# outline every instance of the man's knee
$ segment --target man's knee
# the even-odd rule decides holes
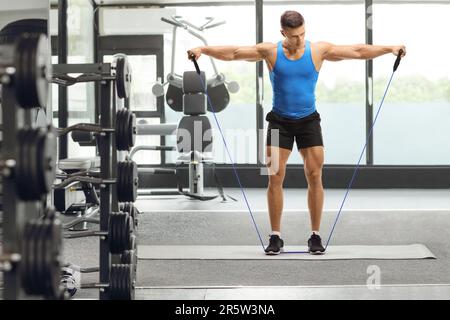
[[[322,179],[322,168],[314,168],[312,169],[306,169],[305,172],[306,177],[309,184],[317,185],[321,185]]]
[[[285,175],[284,172],[281,172],[279,171],[275,174],[270,174],[269,177],[269,187],[277,187],[282,186],[284,179]]]

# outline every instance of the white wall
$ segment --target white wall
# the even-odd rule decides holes
[[[17,0],[13,1],[9,0],[0,0],[0,29],[10,22],[21,19],[29,19],[33,18],[40,19],[49,19],[49,0]]]
[[[176,10],[172,8],[166,8],[162,9],[156,8],[147,9],[139,8],[131,9],[105,8],[99,10],[100,28],[100,34],[105,35],[141,34],[159,34],[170,33],[173,27],[170,25],[161,21],[161,17],[169,17],[175,14]]]

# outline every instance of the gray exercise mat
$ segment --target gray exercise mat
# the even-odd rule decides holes
[[[335,246],[329,246],[324,255],[313,255],[302,253],[285,253],[274,256],[269,256],[264,254],[261,246],[209,246],[187,245],[162,245],[154,246],[142,245],[138,246],[138,259],[168,260],[252,260],[267,259],[298,260],[337,260],[370,259],[402,260],[411,259],[435,259],[434,254],[425,246],[421,244],[406,245],[373,246],[363,245]],[[286,246],[285,251],[305,251],[308,249],[304,246]]]

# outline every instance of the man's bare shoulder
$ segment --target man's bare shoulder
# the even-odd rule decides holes
[[[265,42],[261,43],[258,43],[256,46],[257,50],[262,54],[266,56],[272,53],[277,48],[277,44],[269,42]]]
[[[328,42],[324,41],[318,41],[316,42],[311,42],[311,46],[315,47],[317,49],[322,50],[326,50],[332,46],[332,44]]]

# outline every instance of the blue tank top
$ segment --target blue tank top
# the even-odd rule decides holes
[[[297,119],[305,117],[316,111],[315,100],[315,89],[319,73],[316,70],[312,60],[310,42],[306,40],[304,53],[300,59],[295,60],[291,60],[286,57],[284,53],[281,40],[277,47],[277,55],[275,64],[270,74],[273,91],[273,107],[272,111],[286,118]]]

